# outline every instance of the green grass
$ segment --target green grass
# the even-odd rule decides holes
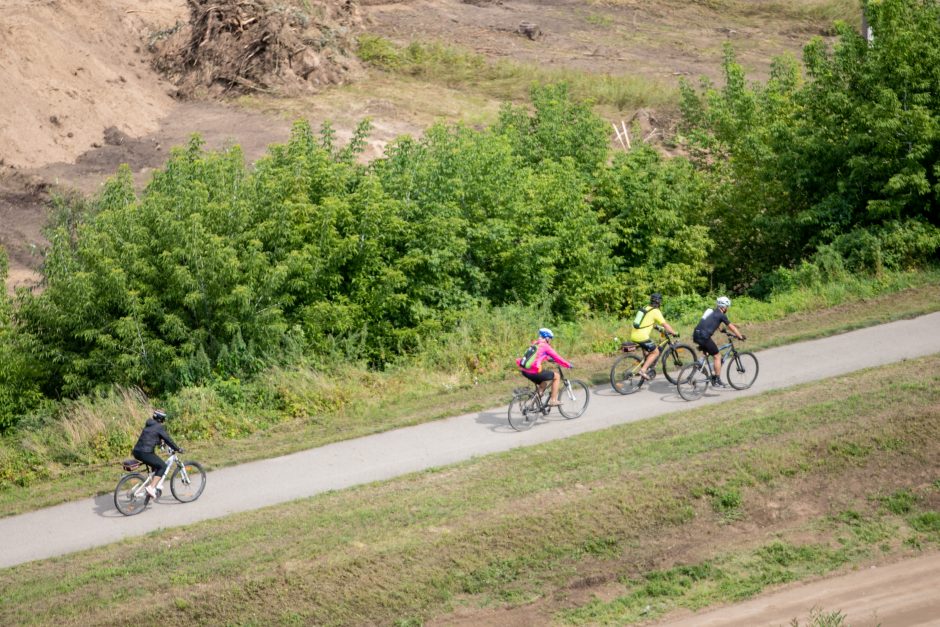
[[[277,506],[151,534],[112,545],[0,571],[0,623],[107,623],[116,615],[129,622],[365,624],[417,624],[458,610],[465,615],[479,608],[518,608],[534,623],[624,624],[665,614],[676,608],[699,608],[752,596],[770,587],[939,546],[940,534],[940,464],[940,355],[679,413]],[[591,583],[604,584],[606,600],[565,601],[564,591]],[[842,455],[831,443],[852,442],[869,451],[864,457]],[[896,403],[894,380],[915,382],[901,406]],[[888,500],[908,503],[900,515],[881,505]],[[159,587],[152,586],[153,572],[167,575]],[[730,535],[723,528],[746,521]]]
[[[436,42],[413,42],[406,46],[399,46],[387,39],[374,35],[362,35],[359,40],[358,55],[366,62],[387,72],[402,74],[452,88],[459,87],[502,100],[522,101],[526,98],[532,85],[564,82],[569,84],[573,97],[600,105],[610,106],[620,111],[645,107],[671,107],[678,104],[678,90],[675,86],[634,75],[595,74],[567,68],[550,69],[535,65],[502,60],[490,61],[481,55],[449,45]]]
[[[303,366],[272,370],[253,382],[223,382],[217,387],[190,388],[174,398],[160,400],[174,411],[170,429],[194,455],[212,469],[303,450],[325,444],[501,405],[520,381],[509,365],[524,338],[546,320],[540,311],[509,308],[496,312],[485,310],[467,316],[463,324],[451,334],[438,338],[406,361],[381,373],[366,371],[354,364],[344,364],[325,371]],[[127,455],[148,413],[148,401],[134,390],[119,390],[108,396],[81,400],[61,406],[62,419],[37,417],[24,429],[0,440],[0,515],[9,515],[112,490],[120,474],[119,461]],[[858,280],[851,286],[805,288],[765,302],[736,298],[730,314],[749,336],[747,347],[756,350],[940,310],[940,273],[934,272],[888,275],[876,280]],[[628,322],[612,317],[598,317],[556,326],[559,351],[577,362],[579,376],[604,386],[618,341],[613,338],[627,333]],[[666,315],[687,338],[697,313],[674,315],[666,302]],[[862,453],[850,443],[834,443],[835,452],[850,459]],[[905,380],[905,391],[920,384]]]

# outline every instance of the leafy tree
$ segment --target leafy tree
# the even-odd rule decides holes
[[[567,84],[560,83],[533,87],[530,94],[534,111],[531,115],[527,109],[506,104],[502,109],[494,131],[508,138],[515,153],[534,166],[546,160],[558,161],[565,157],[573,159],[576,168],[584,174],[591,174],[605,163],[609,149],[609,125],[593,112],[587,103],[574,101],[570,96]]]
[[[830,242],[857,267],[877,271],[883,263],[923,263],[937,258],[937,248],[930,248],[940,225],[938,208],[940,143],[940,7],[935,0],[872,0],[864,5],[875,36],[871,44],[845,24],[836,23],[838,39],[831,49],[819,38],[804,48],[805,82],[791,61],[777,60],[766,85],[748,85],[730,50],[725,59],[725,86],[719,91],[706,84],[700,94],[685,84],[682,97],[687,141],[699,167],[713,176],[717,192],[710,223],[715,238],[737,241],[727,264],[717,270],[720,281],[746,285],[772,267],[790,266]],[[909,237],[897,238],[897,224],[911,230]],[[894,245],[903,246],[903,254],[890,251]],[[909,255],[916,249],[920,256],[916,262]]]
[[[715,248],[707,227],[702,224],[703,207],[709,204],[711,192],[708,187],[708,179],[693,168],[690,162],[682,158],[665,159],[652,147],[640,143],[631,152],[618,154],[599,179],[593,204],[617,237],[614,252],[621,261],[621,270],[610,292],[616,299],[616,306],[631,309],[645,302],[653,291],[673,294],[692,293],[706,286]]]
[[[39,389],[40,374],[35,364],[28,359],[30,339],[18,333],[15,325],[13,303],[4,288],[0,294],[0,434],[16,425],[21,416],[41,402],[42,395]],[[5,286],[9,268],[7,256],[4,248],[0,245],[0,286]]]

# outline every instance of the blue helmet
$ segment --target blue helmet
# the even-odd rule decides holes
[[[555,336],[550,329],[546,328],[541,328],[538,333],[540,338],[551,339]]]

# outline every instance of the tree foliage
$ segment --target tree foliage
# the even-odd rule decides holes
[[[207,152],[197,137],[177,150],[139,194],[126,167],[94,199],[59,200],[44,266],[43,290],[0,299],[0,431],[47,397],[73,396],[118,384],[160,394],[208,382],[227,394],[236,379],[300,359],[319,366],[354,360],[379,368],[411,354],[491,308],[539,312],[560,322],[602,311],[629,311],[656,290],[684,302],[717,287],[763,295],[819,277],[914,267],[936,260],[940,244],[940,9],[936,0],[871,0],[865,5],[876,36],[870,44],[843,24],[832,47],[817,39],[805,47],[803,68],[793,57],[776,58],[766,83],[749,83],[730,46],[725,52],[723,85],[682,86],[681,142],[690,156],[667,158],[642,143],[612,157],[608,125],[584,103],[573,102],[564,84],[533,88],[530,107],[506,105],[490,128],[436,124],[419,138],[401,137],[368,166],[356,161],[371,126],[364,121],[344,147],[327,124],[317,134],[306,122],[297,122],[287,143],[274,146],[250,169],[238,148]]]
[[[838,39],[831,48],[818,37],[804,48],[805,78],[791,59],[777,59],[766,84],[748,84],[731,50],[727,48],[724,66],[725,84],[720,90],[705,83],[701,91],[683,85],[683,106],[686,138],[698,166],[712,176],[719,200],[712,209],[709,225],[716,237],[737,242],[719,268],[719,279],[732,284],[748,284],[773,267],[793,265],[820,247],[831,243],[848,258],[856,258],[864,269],[877,271],[884,263],[897,268],[936,259],[940,192],[940,7],[935,0],[872,0],[864,5],[875,36],[871,44],[846,24],[836,24]]]

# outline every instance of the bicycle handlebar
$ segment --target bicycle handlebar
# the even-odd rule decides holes
[[[676,337],[676,338],[680,337],[679,333],[671,333],[666,330],[664,326],[660,325],[655,325],[654,328],[667,337]]]

